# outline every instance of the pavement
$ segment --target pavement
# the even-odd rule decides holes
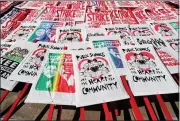
[[[11,117],[12,120],[47,120],[49,105],[41,104],[26,104],[23,102],[27,95],[25,95],[19,104]],[[135,120],[131,107],[129,103],[129,100],[124,100],[120,101],[108,103],[109,109],[112,112],[111,115],[113,118],[113,120]],[[68,106],[62,106],[62,113],[60,110],[60,106],[55,106],[55,107],[52,119],[55,120],[78,120],[79,116],[79,110],[74,107]],[[170,113],[174,120],[176,120],[180,117],[178,116],[179,112],[179,94],[171,94],[169,95],[163,95],[163,98],[168,109]],[[97,105],[91,106],[85,108],[85,119],[88,120],[105,120],[103,109],[101,104]],[[1,119],[3,119],[5,113],[7,113],[8,109],[17,97],[21,90],[23,86],[19,89],[16,89],[12,91],[14,92],[9,92],[6,98],[5,99],[1,104]],[[150,101],[154,109],[159,120],[164,120],[166,119],[162,113],[161,108],[158,104],[155,96],[147,96]],[[140,110],[145,120],[151,120],[146,108],[142,97],[136,97],[136,100],[138,104]],[[114,107],[118,107],[120,113],[119,116],[115,116],[114,109]],[[3,90],[0,90],[0,91],[2,95]]]

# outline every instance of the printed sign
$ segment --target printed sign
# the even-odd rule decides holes
[[[126,63],[128,71],[128,75],[126,75],[128,81],[131,89],[134,95],[135,96],[154,95],[158,94],[162,94],[177,93],[178,91],[178,86],[159,58],[155,51],[151,45],[143,45],[141,46],[128,46],[119,48],[121,54],[123,59],[123,62]]]
[[[114,69],[116,73],[116,76],[117,74],[119,78],[120,76],[125,74],[124,71],[125,73],[124,65],[123,65],[121,57],[119,53],[118,48],[121,44],[120,44],[119,40],[114,37],[114,39],[112,38],[113,39],[109,39],[106,37],[98,37],[94,38],[91,38],[92,43],[95,49],[96,48],[107,48],[107,49],[109,53],[109,58],[111,58],[110,60]]]
[[[81,50],[92,49],[92,47],[91,43],[70,43],[64,46],[67,46],[67,49],[70,50],[79,50],[77,51]]]
[[[73,54],[74,65],[74,69],[76,69],[75,74],[76,84],[76,93],[77,91],[76,100],[76,106],[78,107],[92,105],[107,102],[125,99],[129,97],[128,96],[123,87],[121,87],[120,83],[114,73],[108,57],[108,52],[105,50],[102,49],[98,50],[85,50],[80,53],[76,51],[74,55]]]
[[[52,43],[40,42],[38,42],[37,45],[38,45],[36,49],[34,49],[28,57],[22,63],[11,75],[9,78],[9,80],[14,80],[22,82],[31,83],[32,83],[36,82],[37,78],[39,75],[44,65],[44,61],[45,63],[47,59],[47,56],[48,50],[63,50],[65,49],[64,45]]]
[[[78,27],[65,27],[63,28],[57,28],[56,37],[56,43],[64,44],[67,43],[82,42],[85,40],[86,36],[85,37],[86,33],[86,29],[81,27],[82,28]]]
[[[109,26],[106,25],[101,27],[105,29],[106,33],[106,35],[110,36],[115,35],[119,36],[120,38],[120,43],[121,41],[123,45],[134,45],[134,42],[131,36],[128,25],[124,24],[125,25],[121,24],[116,24],[118,25],[107,25]]]
[[[156,51],[163,63],[167,68],[171,74],[179,73],[178,72],[178,68],[180,64],[178,61],[178,59],[176,55],[174,54],[174,50],[172,50],[172,48],[165,43],[163,39],[157,37],[151,36],[153,37],[135,37],[134,39],[135,41],[138,45],[151,44],[153,45]]]
[[[8,78],[19,65],[24,59],[24,58],[28,56],[28,55],[35,45],[32,45],[32,43],[26,43],[20,42],[22,43],[15,42],[17,43],[13,45],[4,55],[0,57],[1,61],[1,88],[9,90],[12,90],[17,83],[16,81],[10,80]]]
[[[46,63],[38,80],[37,83],[34,83],[32,88],[31,89],[30,93],[27,98],[25,102],[32,103],[46,103],[50,104],[69,105],[75,105],[76,101],[75,100],[75,83],[73,65],[72,58],[72,54],[67,52],[53,52],[53,51],[48,54],[48,58],[49,58],[46,62]]]
[[[133,25],[133,24],[129,26],[129,29],[131,33],[131,36],[149,36],[154,35],[154,32],[153,32],[148,24],[139,24]]]
[[[40,23],[39,26],[37,26],[33,33],[30,36],[28,40],[28,41],[33,42],[35,43],[39,41],[46,42],[53,42],[51,43],[55,42],[55,36],[56,32],[55,25],[56,27],[56,22],[46,21],[44,21]]]
[[[176,33],[173,31],[176,31],[172,29],[167,23],[163,22],[164,23],[160,22],[162,23],[156,22],[149,22],[151,27],[156,34],[162,37],[171,36],[176,36]]]
[[[45,7],[46,3],[47,2],[39,1],[29,1],[20,8],[22,9],[34,9],[41,10]]]
[[[35,23],[23,23],[17,28],[9,35],[8,36],[5,40],[6,41],[10,42],[23,41],[27,41],[28,36],[31,35],[35,28],[36,28],[37,24]]]
[[[163,37],[163,39],[166,43],[167,41],[167,43],[171,48],[177,52],[179,52],[180,48],[179,49],[180,42],[178,41],[180,41],[178,37],[174,36],[176,37]]]
[[[98,28],[102,25],[108,25],[112,23],[111,18],[109,12],[111,11],[106,10],[108,11],[101,11],[100,7],[98,10],[98,8],[94,9],[90,8],[86,11],[88,11],[86,14],[86,21],[90,29],[91,28]]]

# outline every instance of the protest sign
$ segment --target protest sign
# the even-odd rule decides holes
[[[1,59],[1,88],[6,89],[11,91],[15,86],[17,83],[17,81],[10,80],[8,79],[9,77],[13,72],[16,68],[18,68],[21,63],[29,54],[35,46],[33,43],[17,42],[12,46],[11,46],[7,52],[2,56],[0,57]]]
[[[129,26],[129,31],[130,29],[131,36],[149,36],[154,35],[154,33],[151,29],[151,27],[147,24],[135,24],[137,25],[133,24],[135,25],[131,24]]]
[[[178,61],[178,59],[177,55],[176,55],[174,50],[167,44],[166,44],[162,38],[151,36],[147,36],[149,37],[134,37],[134,39],[136,43],[136,44],[141,45],[148,44],[152,44],[154,47],[161,60],[163,63],[167,68],[171,74],[179,73],[178,72],[178,68],[180,64]]]
[[[86,37],[86,28],[82,27],[62,27],[64,28],[60,27],[62,28],[57,28],[56,33],[57,33],[56,36],[56,43],[65,44],[66,42],[66,44],[68,43],[81,42],[85,41]]]
[[[160,94],[164,94],[177,93],[178,91],[178,86],[166,68],[163,64],[158,56],[155,51],[152,45],[142,45],[140,46],[128,46],[119,48],[120,53],[122,56],[123,61],[126,65],[128,70],[128,75],[126,75],[126,79],[128,80],[130,87],[135,97],[136,96],[153,95]]]
[[[158,35],[162,37],[173,36],[177,36],[175,30],[170,27],[167,23],[163,22],[148,22],[154,32]]]
[[[177,52],[178,55],[178,53],[180,48],[179,47],[180,42],[178,41],[180,41],[178,37],[176,36],[172,37],[170,36],[168,37],[162,37],[162,38],[171,48]]]
[[[28,36],[30,36],[36,27],[37,25],[37,23],[21,23],[21,25],[17,28],[9,35],[8,34],[7,38],[4,40],[10,42],[23,41],[27,41]]]
[[[37,48],[32,51],[30,55],[26,58],[18,68],[10,75],[9,80],[13,80],[22,82],[31,83],[35,83],[40,73],[40,71],[43,67],[46,59],[47,57],[48,50],[63,50],[65,49],[64,45],[52,43],[40,42],[37,43]]]
[[[27,98],[25,101],[27,103],[43,103],[50,104],[69,105],[75,105],[76,101],[75,100],[75,85],[74,74],[72,58],[72,54],[68,52],[58,51],[50,51],[48,54],[48,58],[41,72],[42,72],[39,77],[39,78],[36,83],[33,83],[33,85]]]
[[[102,28],[87,28],[87,37],[86,41],[89,41],[89,37],[96,37],[101,36],[105,36],[105,30]]]
[[[109,53],[108,56],[109,54],[110,61],[112,64],[113,68],[116,73],[116,74],[119,78],[121,75],[125,75],[126,69],[125,69],[123,64],[122,62],[121,55],[119,53],[118,48],[121,44],[118,37],[116,36],[110,36],[106,37],[107,36],[103,37],[91,37],[90,40],[92,43],[94,48],[107,48],[107,49]]]
[[[75,76],[76,84],[75,82],[77,96],[76,94],[76,107],[79,107],[91,105],[108,102],[119,100],[126,99],[129,97],[125,91],[123,87],[121,87],[120,83],[115,75],[108,57],[108,53],[106,49],[102,49],[98,50],[99,49],[96,49],[92,50],[85,50],[80,53],[78,52],[74,52],[73,56],[74,64]]]
[[[110,36],[115,35],[119,36],[121,44],[124,45],[134,45],[134,42],[131,36],[129,28],[129,25],[125,24],[119,24],[115,25],[108,25],[102,26],[103,30],[104,28],[106,32],[106,35]]]

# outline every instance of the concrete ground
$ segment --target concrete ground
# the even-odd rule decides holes
[[[47,116],[49,107],[49,105],[39,104],[24,104],[23,102],[26,97],[27,96],[25,96],[16,109],[11,117],[11,119],[16,120],[47,120]],[[108,103],[109,108],[112,112],[111,114],[114,120],[135,120],[134,116],[129,103],[128,100],[122,100],[124,101],[119,101],[115,103]],[[53,115],[53,120],[59,120],[61,114],[61,120],[78,120],[79,114],[79,110],[74,107],[64,106],[62,106],[62,112],[60,112],[60,106],[55,106],[55,109]],[[164,95],[163,98],[167,107],[170,112],[170,113],[174,120],[177,120],[179,112],[179,101],[178,94],[172,94],[170,95]],[[88,120],[105,120],[105,117],[103,112],[102,105],[96,105],[94,106],[90,106],[85,108],[85,119]],[[22,84],[20,89],[16,89],[12,92],[9,93],[5,99],[1,104],[1,119],[3,119],[5,113],[7,113],[8,109],[8,108],[13,102],[16,98],[23,86]],[[148,97],[152,104],[157,116],[159,120],[165,120],[165,118],[162,113],[161,109],[157,102],[155,96],[151,96],[149,97]],[[137,97],[136,99],[140,110],[143,115],[145,120],[151,120],[151,119],[148,114],[144,105],[145,105],[142,97]],[[114,107],[118,107],[120,114],[119,116],[115,116],[114,112],[113,111]],[[2,96],[2,94],[3,90],[0,90]]]

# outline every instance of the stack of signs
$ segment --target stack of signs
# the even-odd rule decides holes
[[[153,32],[148,24],[135,24],[137,25],[130,24],[129,27],[129,31],[130,29],[131,36],[149,36],[154,35],[154,32]]]
[[[90,40],[92,43],[94,48],[107,48],[107,49],[109,53],[108,56],[109,54],[109,58],[111,58],[110,60],[114,69],[115,69],[116,75],[118,75],[119,79],[118,77],[119,80],[121,75],[125,75],[125,73],[126,71],[122,62],[122,60],[118,50],[118,47],[121,45],[119,41],[119,37],[117,36],[109,36],[107,37],[91,37]]]
[[[56,43],[65,44],[77,42],[84,42],[82,41],[86,39],[86,28],[78,27],[64,27],[62,28],[57,28],[56,35]]]
[[[166,23],[164,22],[148,22],[150,25],[153,31],[158,35],[162,37],[173,36],[177,36],[176,33],[177,32]]]
[[[167,43],[171,48],[177,52],[180,52],[179,51],[180,48],[179,47],[180,42],[178,41],[180,41],[178,37],[163,37],[163,39],[166,43],[167,41]],[[179,53],[177,53],[177,54],[178,54]]]
[[[21,62],[27,57],[36,45],[32,44],[34,43],[16,42],[14,45],[9,48],[9,49],[1,58],[1,88],[9,90],[12,90],[17,83],[16,81],[10,80],[8,79],[11,74],[15,71],[15,69],[19,67]]]
[[[75,100],[75,85],[74,74],[72,58],[72,54],[68,52],[58,51],[50,51],[48,54],[48,58],[40,76],[39,77],[38,81],[34,83],[26,100],[25,101],[25,102],[30,103],[41,103],[50,104],[69,105],[75,105],[76,101]]]
[[[174,53],[176,53],[169,45],[165,43],[163,39],[162,39],[158,37],[151,36],[147,37],[134,37],[134,39],[137,45],[152,44],[154,47],[161,60],[163,63],[167,68],[171,74],[175,74],[178,73],[178,68],[180,64],[178,61],[178,58],[176,54]]]
[[[39,41],[44,42],[50,42],[55,43],[56,28],[57,24],[60,25],[56,22],[48,21],[44,21],[40,22],[40,23],[33,32],[31,36],[30,34],[28,41],[32,42],[36,42],[35,43]],[[63,24],[62,26],[64,26]]]
[[[8,34],[7,38],[4,40],[9,42],[22,41],[26,41],[27,39],[32,33],[36,27],[38,25],[35,23],[21,23],[21,25],[17,28],[9,35]]]
[[[10,42],[6,42],[2,41],[1,44],[0,49],[1,57],[6,51],[7,53],[8,49],[15,43]]]
[[[135,97],[136,96],[153,95],[158,94],[162,94],[177,93],[178,91],[178,86],[159,58],[154,49],[153,46],[149,45],[144,45],[140,46],[128,46],[119,48],[120,54],[122,55],[123,61],[126,65],[128,70],[128,75],[126,75],[128,81],[131,89]]]
[[[128,25],[126,24],[120,24],[122,25],[119,24],[117,25],[108,25],[102,26],[103,30],[104,28],[106,32],[106,35],[109,35],[107,36],[111,35],[115,35],[119,36],[120,40],[121,42],[122,40],[122,45],[134,45],[134,42],[131,36]]]
[[[9,80],[14,80],[22,82],[31,83],[35,83],[40,73],[42,68],[43,68],[45,60],[47,57],[47,55],[48,49],[53,50],[65,50],[64,45],[57,44],[51,43],[39,42],[38,45],[38,47],[31,52],[31,53],[21,64],[11,75],[9,78]]]
[[[122,86],[121,86],[119,81],[114,73],[113,69],[109,60],[108,53],[106,49],[101,49],[97,50],[93,49],[95,50],[85,50],[80,53],[78,52],[74,52],[73,56],[74,64],[74,69],[76,69],[76,71],[74,71],[75,75],[76,84],[76,107],[79,107],[91,105],[107,102],[119,100],[126,99],[129,97]]]

